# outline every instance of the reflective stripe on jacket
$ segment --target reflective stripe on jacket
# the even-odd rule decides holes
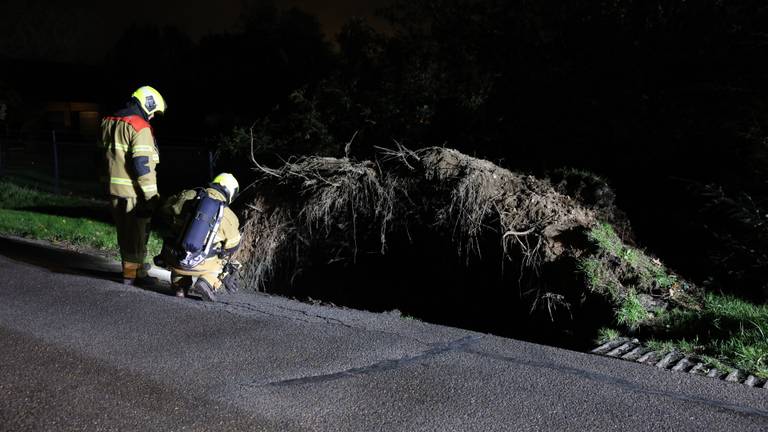
[[[99,143],[106,157],[108,190],[110,195],[128,198],[138,197],[148,200],[158,194],[156,167],[160,160],[152,130],[148,122],[138,115],[131,115],[122,117],[105,117],[101,124],[101,135]]]

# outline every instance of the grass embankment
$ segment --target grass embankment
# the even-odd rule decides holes
[[[600,330],[600,339],[604,341],[615,338],[622,334],[637,336],[656,351],[676,351],[696,357],[721,370],[737,368],[764,378],[768,378],[768,306],[752,304],[740,299],[715,293],[697,295],[691,286],[666,270],[660,261],[651,258],[638,249],[624,245],[609,225],[603,223],[592,230],[590,238],[599,251],[596,255],[583,260],[581,266],[591,288],[597,292],[610,292],[618,306],[615,318],[616,327]],[[653,304],[653,297],[667,299],[666,303]]]
[[[696,355],[719,369],[726,370],[732,367],[748,371],[763,378],[768,378],[768,305],[754,305],[734,297],[712,294],[708,294],[701,310],[690,310],[674,309],[659,317],[659,321],[654,331],[654,335],[650,342],[651,347],[660,350],[677,350],[686,353]]]
[[[107,222],[109,211],[105,202],[66,195],[55,195],[20,186],[7,181],[0,181],[0,234],[12,235],[49,241],[68,246],[92,249],[107,253],[115,257],[120,257],[114,225]],[[151,234],[148,246],[149,251],[148,256],[152,257],[159,252],[162,240]]]

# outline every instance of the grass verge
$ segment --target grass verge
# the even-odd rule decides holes
[[[654,351],[676,351],[696,357],[721,370],[737,368],[760,377],[768,378],[768,305],[756,305],[740,299],[713,293],[704,295],[694,287],[667,270],[659,260],[651,258],[642,251],[624,244],[609,224],[599,224],[589,234],[589,240],[595,245],[596,253],[582,259],[579,267],[591,291],[608,294],[615,306],[615,328],[599,329],[597,342],[603,343],[622,334],[642,338]]]
[[[67,208],[78,207],[95,207],[107,205],[101,201],[68,195],[57,195],[26,187],[20,186],[12,182],[5,180],[0,180],[0,208],[7,209],[35,208],[44,207],[63,207]]]
[[[734,297],[715,294],[707,294],[702,310],[684,309],[674,309],[659,316],[659,321],[655,328],[650,329],[653,335],[651,343],[669,350],[674,349],[687,354],[698,356],[714,367],[727,370],[729,366],[744,370],[763,378],[768,378],[768,305],[755,305]]]
[[[738,369],[762,378],[768,378],[768,305],[755,305],[734,297],[717,294],[708,294],[701,309],[675,309],[660,314],[654,325],[640,329],[639,336],[646,340],[646,345],[653,350],[663,352],[676,351],[686,355],[698,358],[709,366],[727,372]],[[613,328],[604,328],[599,330],[596,342],[601,343],[616,339],[626,332]]]
[[[21,187],[6,181],[0,181],[0,234],[11,235],[48,241],[64,245],[97,250],[119,258],[116,232],[113,225],[87,217],[51,214],[43,212],[39,209],[49,210],[53,212],[60,210],[75,210],[69,213],[78,214],[80,209],[85,214],[99,213],[99,209],[107,212],[105,202],[69,196],[51,194],[32,189]],[[148,245],[148,256],[151,257],[160,252],[161,240],[156,236],[151,234]]]

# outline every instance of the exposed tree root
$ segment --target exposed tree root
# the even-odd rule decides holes
[[[465,268],[445,268],[445,272],[481,272],[486,288],[465,287],[475,295],[493,297],[503,290],[519,293],[516,302],[553,320],[572,317],[581,304],[595,298],[619,312],[630,296],[634,302],[638,293],[654,300],[645,302],[649,316],[673,298],[676,279],[662,269],[647,267],[656,263],[617,238],[599,242],[592,233],[604,226],[597,219],[605,219],[604,207],[592,208],[559,191],[551,182],[503,169],[486,160],[470,157],[454,150],[436,147],[413,151],[398,145],[397,149],[380,149],[376,162],[317,157],[303,157],[275,169],[256,166],[259,178],[245,193],[244,246],[240,253],[246,284],[264,291],[289,292],[306,271],[324,266],[342,269],[357,265],[359,257],[365,257],[367,278],[387,277],[403,268],[393,256],[417,245],[425,260],[439,259],[462,263]],[[641,254],[633,263],[643,266],[615,265],[616,253]],[[371,256],[387,257],[383,261],[400,268],[374,268]],[[433,244],[418,244],[426,239],[443,239]],[[660,280],[664,290],[653,284],[653,278]],[[443,245],[453,245],[453,252],[445,250]]]

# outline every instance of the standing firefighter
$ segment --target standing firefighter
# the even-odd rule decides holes
[[[186,190],[168,199],[160,209],[159,214],[164,230],[164,245],[160,256],[156,257],[155,264],[171,268],[171,284],[176,290],[176,295],[182,297],[186,296],[190,287],[206,301],[215,301],[216,293],[223,285],[230,290],[234,290],[234,273],[239,265],[231,259],[240,244],[239,222],[236,216],[229,207],[239,190],[238,182],[232,174],[222,173],[217,176],[208,187],[195,190]],[[192,276],[198,277],[193,287]]]
[[[157,114],[165,112],[166,104],[162,96],[153,87],[145,86],[135,91],[125,108],[102,120],[100,144],[105,152],[108,189],[113,217],[115,222],[123,269],[123,282],[130,285],[147,283],[151,280],[147,274],[148,266],[144,266],[147,250],[150,219],[159,199],[156,171],[156,166],[159,162],[159,154],[149,121]]]

